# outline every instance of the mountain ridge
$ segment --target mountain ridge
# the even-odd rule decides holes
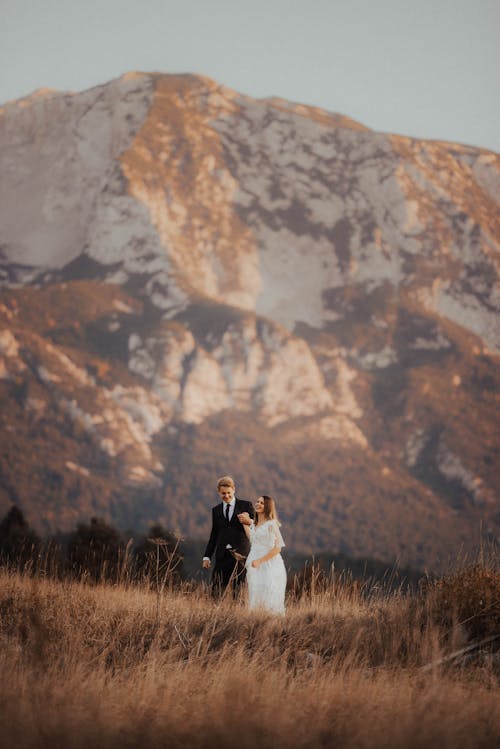
[[[499,534],[495,473],[498,468],[498,336],[499,157],[483,149],[376,133],[342,115],[279,100],[254,100],[202,77],[132,74],[79,94],[35,97],[31,104],[0,109],[1,223],[0,385],[4,404],[0,505],[17,498],[39,526],[69,525],[93,510],[125,524],[158,520],[196,537],[205,529],[210,478],[238,466],[248,492],[263,491],[252,474],[278,494],[289,525],[308,491],[317,505],[308,529],[292,531],[293,546],[304,553],[325,550],[395,558],[421,567],[460,547],[472,548],[480,521],[491,538]],[[347,511],[331,489],[320,499],[325,479],[345,497],[350,493],[340,457],[353,466],[353,499]],[[183,449],[194,466],[188,479],[196,498],[190,498],[177,472]],[[13,458],[12,430],[21,433],[22,461]],[[59,445],[60,456],[46,454],[45,432]],[[414,513],[410,531],[401,530],[404,513]],[[177,505],[196,505],[196,522]],[[229,427],[236,443],[229,451],[223,436]],[[300,463],[296,453],[308,456],[300,473],[289,462]],[[53,482],[47,490],[39,480],[48,469]],[[391,518],[392,530],[383,529],[379,513]],[[22,447],[31,442],[39,446],[39,456]],[[433,512],[442,522],[430,534]],[[215,453],[211,459],[201,434]],[[209,423],[218,439],[212,445]],[[29,494],[37,486],[38,503]]]

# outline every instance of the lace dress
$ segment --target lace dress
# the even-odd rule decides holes
[[[277,614],[285,614],[284,602],[287,577],[283,560],[280,553],[263,563],[257,568],[252,567],[252,560],[261,558],[275,547],[281,548],[285,546],[277,521],[272,519],[256,526],[250,526],[250,536],[251,548],[246,562],[249,603],[249,609],[264,609]]]

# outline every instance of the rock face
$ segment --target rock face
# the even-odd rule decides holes
[[[374,133],[348,118],[276,99],[254,101],[202,77],[131,74],[81,94],[41,92],[0,109],[0,279],[0,386],[5,406],[0,417],[5,445],[0,482],[0,506],[16,500],[39,527],[67,527],[92,511],[124,525],[158,520],[192,535],[205,534],[214,481],[218,473],[237,472],[243,494],[276,491],[293,546],[301,550],[339,550],[436,566],[461,546],[474,548],[479,522],[494,537],[500,528],[495,482],[498,469],[499,240],[500,159],[496,154],[463,146]],[[304,503],[311,504],[305,524],[298,522]]]

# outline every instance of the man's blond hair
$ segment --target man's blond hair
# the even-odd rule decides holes
[[[231,487],[229,488],[235,489],[235,483],[232,477],[230,476],[223,476],[218,479],[217,484],[217,490],[224,486],[227,487]]]

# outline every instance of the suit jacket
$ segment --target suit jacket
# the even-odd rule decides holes
[[[236,498],[235,506],[231,520],[228,522],[223,514],[223,502],[212,508],[212,528],[209,540],[204,555],[206,557],[211,558],[215,551],[215,561],[222,561],[226,552],[226,548],[228,544],[242,555],[248,555],[250,544],[248,540],[243,526],[238,519],[237,515],[242,512],[248,512],[252,519],[254,516],[254,509],[250,502]]]

